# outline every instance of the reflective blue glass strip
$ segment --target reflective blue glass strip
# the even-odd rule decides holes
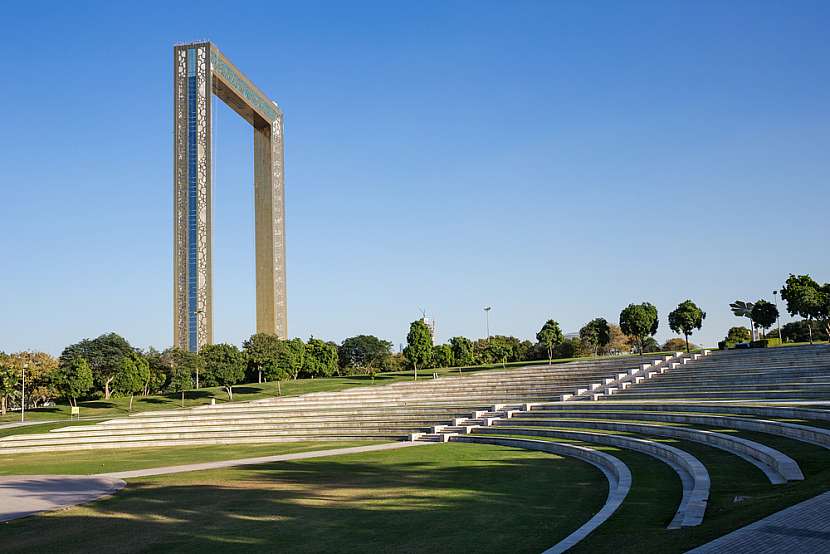
[[[188,225],[188,307],[189,311],[188,340],[189,351],[196,351],[198,347],[197,338],[197,316],[196,312],[197,302],[197,199],[197,156],[196,135],[197,105],[196,82],[196,54],[195,49],[189,49],[187,54],[188,84]]]

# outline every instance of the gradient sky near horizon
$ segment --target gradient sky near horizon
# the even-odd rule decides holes
[[[546,319],[555,318],[567,332],[600,315],[615,323],[628,302],[652,301],[661,313],[659,341],[670,337],[666,313],[689,297],[709,314],[695,341],[713,344],[741,320],[731,316],[729,301],[769,298],[791,271],[829,282],[827,194],[830,172],[830,3],[823,1],[439,2],[15,2],[2,9],[3,77],[0,89],[0,350],[37,349],[58,354],[65,344],[114,330],[138,346],[167,347],[172,341],[172,51],[174,43],[210,39],[285,111],[289,332],[293,336],[333,339],[369,332],[399,344],[422,307],[437,321],[438,338],[485,336],[484,306],[491,305],[490,332],[531,338]],[[252,133],[244,121],[216,100],[214,212],[215,341],[239,343],[255,330],[254,298]]]

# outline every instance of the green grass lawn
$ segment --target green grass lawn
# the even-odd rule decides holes
[[[187,446],[147,448],[130,448],[91,450],[79,450],[75,452],[10,454],[0,455],[0,475],[83,475],[124,471],[149,468],[265,456],[375,444],[379,444],[386,441],[309,441],[267,444]]]
[[[0,541],[4,553],[45,551],[76,552],[216,552],[454,552],[491,551],[538,553],[568,535],[602,506],[608,490],[603,476],[597,469],[585,463],[548,454],[487,445],[448,444],[228,469],[187,473],[130,480],[126,489],[114,496],[91,504],[15,521],[0,526]]]

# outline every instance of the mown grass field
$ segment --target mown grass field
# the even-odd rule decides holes
[[[47,551],[74,552],[300,552],[457,552],[490,551],[538,553],[572,532],[602,506],[608,489],[603,476],[595,467],[578,461],[542,453],[485,445],[456,445],[448,444],[210,471],[195,472],[130,480],[126,489],[112,497],[88,505],[19,520],[0,525],[0,542],[4,553]]]
[[[385,441],[305,441],[301,442],[264,444],[192,446],[79,450],[75,452],[10,454],[0,455],[0,476],[19,475],[84,475],[217,461],[266,456],[376,444]]]

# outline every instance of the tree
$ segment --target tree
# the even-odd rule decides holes
[[[751,330],[745,327],[737,326],[734,327],[730,328],[725,339],[727,343],[728,342],[734,343],[749,342],[752,338]]]
[[[454,362],[460,367],[474,364],[473,346],[471,340],[462,336],[457,336],[450,339],[449,343],[452,349]]]
[[[625,334],[622,330],[619,325],[613,324],[609,324],[610,338],[608,346],[602,349],[603,352],[613,354],[630,353],[632,349],[632,341],[631,337]]]
[[[85,339],[75,344],[66,347],[60,357],[59,362],[62,363],[64,359],[70,359],[77,355],[86,359],[92,371],[95,385],[103,389],[105,399],[109,399],[111,394],[110,386],[120,367],[121,360],[136,350],[122,337],[115,333],[106,333],[94,339]]]
[[[181,404],[184,408],[185,396],[186,391],[191,389],[193,385],[191,368],[186,364],[175,364],[170,366],[171,370],[169,382],[170,391],[181,393]]]
[[[501,362],[503,368],[506,367],[506,362],[513,357],[513,349],[511,343],[506,336],[492,336],[486,343],[485,355],[488,361],[493,362]]]
[[[184,391],[193,388],[193,378],[200,370],[204,368],[204,360],[200,354],[175,347],[168,349],[161,353],[161,361],[167,369],[167,376],[168,386],[172,392],[181,392],[184,400]],[[173,386],[173,380],[176,380],[176,386]],[[181,387],[187,382],[186,388]]]
[[[644,341],[646,337],[656,334],[659,324],[657,308],[650,303],[646,302],[638,305],[631,304],[622,310],[620,316],[620,328],[626,334],[636,338],[639,346],[639,351],[641,355],[643,354]]]
[[[277,362],[278,369],[293,380],[297,379],[304,366],[306,344],[299,338],[295,338],[288,340],[281,340],[279,343]]]
[[[54,398],[57,393],[53,383],[54,374],[58,366],[57,360],[52,356],[43,352],[23,351],[7,355],[5,363],[14,369],[18,377],[22,377],[23,369],[26,365],[26,397],[21,401],[28,407],[36,407]]]
[[[245,356],[236,346],[225,343],[205,345],[199,352],[204,361],[205,373],[205,378],[223,388],[228,395],[229,400],[233,400],[233,385],[240,383],[244,379],[245,371]]]
[[[677,333],[683,333],[686,343],[686,349],[687,353],[690,351],[688,339],[695,329],[701,330],[703,321],[706,317],[706,313],[701,310],[695,303],[690,300],[685,300],[678,305],[676,309],[669,313],[668,319],[671,330]]]
[[[385,369],[388,363],[388,359],[391,354],[392,343],[370,335],[358,335],[344,340],[338,350],[338,356],[342,369],[365,369],[378,367]]]
[[[18,373],[15,369],[9,362],[9,356],[0,351],[0,415],[5,415],[9,407],[9,399],[16,393],[19,381],[19,377]]]
[[[595,318],[580,329],[579,333],[582,343],[586,346],[592,349],[595,356],[598,354],[600,348],[608,345],[611,340],[611,331],[605,318]]]
[[[815,321],[811,322],[806,320],[798,320],[782,325],[781,332],[783,340],[787,342],[805,342],[809,341],[811,336],[815,340],[826,341],[830,338],[821,326]]]
[[[556,320],[548,319],[536,335],[537,341],[545,346],[548,354],[549,364],[552,364],[553,352],[554,348],[563,341],[564,336]]]
[[[565,339],[556,346],[553,352],[553,357],[557,359],[568,358],[574,358],[580,356],[583,348],[581,339],[577,337]]]
[[[676,337],[668,339],[662,346],[660,350],[670,352],[674,352],[678,351],[687,347],[695,348],[695,345],[691,343],[688,343],[687,339]]]
[[[750,321],[750,326],[753,340],[756,327],[754,320],[752,318],[752,309],[754,305],[753,303],[739,300],[737,300],[729,305],[733,313],[737,317],[747,317]]]
[[[338,369],[338,359],[337,346],[333,343],[310,337],[305,348],[305,354],[303,370],[303,374],[312,377],[318,376],[323,377],[331,376],[336,374]]]
[[[146,396],[152,394],[160,393],[165,390],[167,384],[169,379],[170,372],[163,359],[163,354],[151,346],[144,355],[148,363],[149,378],[142,393]]]
[[[826,334],[830,335],[830,284],[820,285],[808,275],[797,275],[790,274],[781,290],[781,296],[787,303],[787,310],[791,316],[798,315],[810,322],[817,320],[824,326]],[[810,334],[810,342],[813,343],[812,330],[812,325],[808,325],[808,330]]]
[[[776,305],[765,300],[761,299],[754,304],[752,311],[752,318],[756,324],[764,330],[764,336],[766,336],[766,332],[776,321],[779,316],[779,312]]]
[[[455,364],[452,347],[448,344],[433,345],[432,356],[432,366],[438,368],[444,368],[453,367]]]
[[[421,320],[416,320],[411,323],[409,332],[407,336],[407,345],[404,349],[403,353],[405,358],[414,368],[414,380],[417,380],[418,365],[425,367],[430,363],[432,356],[432,336],[428,326]]]
[[[89,391],[93,386],[93,377],[91,369],[85,358],[79,356],[75,356],[67,360],[64,360],[59,366],[56,372],[54,380],[55,385],[62,396],[67,399],[70,405],[77,407],[77,399]]]
[[[642,347],[642,351],[646,353],[656,352],[660,352],[660,346],[658,342],[652,336],[648,336],[643,340]]]
[[[248,368],[254,373],[256,373],[258,383],[262,383],[263,373],[273,373],[273,365],[277,363],[280,348],[279,344],[281,340],[275,335],[267,333],[256,333],[243,343],[243,349],[247,359]]]
[[[140,355],[136,353],[122,359],[121,366],[113,380],[113,387],[115,391],[130,397],[129,410],[131,413],[134,395],[139,393],[145,390],[146,385],[150,378],[149,363]]]

